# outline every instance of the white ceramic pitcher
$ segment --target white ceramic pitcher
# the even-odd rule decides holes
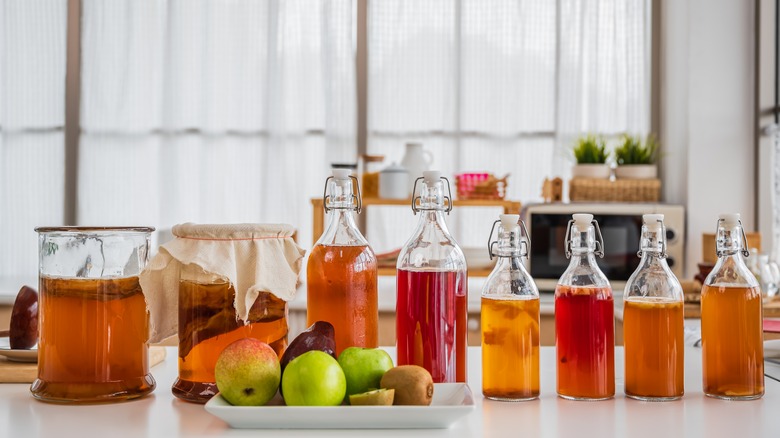
[[[422,176],[423,171],[429,170],[433,160],[431,152],[423,149],[423,143],[409,142],[405,144],[406,150],[401,162],[401,165],[408,171],[409,179],[409,192],[413,197],[414,182],[417,178]]]

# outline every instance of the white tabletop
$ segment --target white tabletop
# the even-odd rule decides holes
[[[613,400],[598,402],[577,402],[560,399],[555,394],[555,360],[553,347],[543,347],[541,355],[541,399],[529,402],[510,403],[485,400],[481,397],[480,349],[472,346],[469,350],[469,384],[475,393],[476,410],[447,430],[313,430],[233,430],[219,419],[205,412],[203,406],[180,401],[171,394],[170,387],[177,373],[176,352],[172,347],[166,361],[152,369],[158,385],[153,394],[140,400],[115,404],[80,406],[55,405],[34,401],[29,392],[29,385],[15,384],[0,384],[0,437],[41,437],[98,436],[102,437],[237,436],[327,436],[331,437],[400,436],[408,437],[467,436],[501,437],[512,436],[576,438],[641,437],[663,438],[674,437],[780,437],[780,382],[766,378],[766,395],[758,401],[730,402],[707,398],[701,393],[700,348],[686,347],[686,394],[680,402],[650,403],[626,399],[622,393],[622,377],[623,349],[616,349],[617,396]]]

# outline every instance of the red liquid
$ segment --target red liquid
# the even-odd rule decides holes
[[[398,365],[412,364],[421,366],[427,369],[436,383],[462,381],[466,381],[466,295],[463,288],[466,280],[465,275],[459,278],[459,272],[415,271],[397,270],[397,297],[396,322]]]
[[[565,398],[582,399],[601,399],[613,397],[615,392],[614,363],[614,311],[612,293],[608,288],[567,287],[558,285],[556,289],[555,296],[556,348],[557,358],[557,393]]]

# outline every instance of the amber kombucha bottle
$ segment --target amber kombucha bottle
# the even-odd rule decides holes
[[[626,284],[624,298],[625,393],[630,398],[648,401],[665,401],[678,399],[683,396],[684,341],[683,328],[684,324],[682,288],[666,262],[666,238],[662,214],[645,214],[643,218],[643,224],[640,245],[641,262]]]
[[[491,257],[499,258],[483,288],[481,302],[482,356],[482,380],[483,394],[486,398],[502,401],[520,401],[538,398],[540,390],[539,355],[539,295],[537,287],[524,267],[522,259],[528,255],[528,237],[521,235],[519,215],[500,215],[498,231],[498,240],[489,244],[488,250]]]
[[[764,392],[762,313],[762,302],[761,293],[757,280],[747,267],[743,259],[749,255],[739,214],[720,214],[716,242],[718,261],[702,286],[702,348],[703,390],[706,396],[732,400],[750,400],[762,397]]]
[[[345,169],[334,169],[333,176],[327,179],[324,204],[328,217],[328,226],[313,248],[307,264],[307,325],[321,320],[330,322],[335,330],[337,354],[348,347],[355,346],[373,348],[378,346],[377,267],[375,254],[356,225],[353,216],[354,211],[360,212],[361,203],[357,180]]]

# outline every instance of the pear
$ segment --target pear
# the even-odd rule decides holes
[[[268,344],[252,338],[242,338],[228,345],[221,353],[216,363],[215,370],[216,385],[224,399],[232,405],[241,406],[257,406],[264,405],[273,398],[279,388],[281,377],[281,369],[278,358],[274,350]]]

